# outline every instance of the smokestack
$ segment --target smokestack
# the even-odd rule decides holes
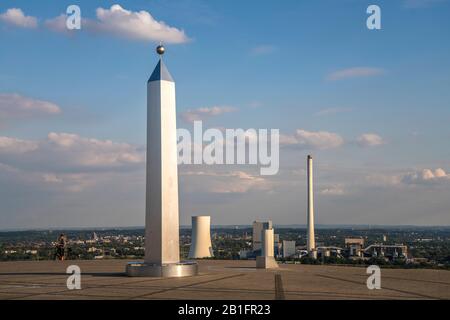
[[[307,249],[310,254],[314,256],[315,248],[315,244],[314,221],[314,210],[313,187],[313,160],[311,155],[307,155],[307,187],[308,191],[307,202]]]

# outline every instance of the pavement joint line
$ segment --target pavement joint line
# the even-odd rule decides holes
[[[144,298],[156,294],[167,292],[173,290],[190,291],[188,290],[197,291],[209,291],[218,292],[223,291],[227,292],[238,291],[245,291],[245,290],[249,293],[258,293],[265,294],[263,293],[272,294],[270,289],[266,291],[262,290],[255,290],[239,289],[231,289],[205,288],[196,288],[191,286],[222,280],[229,278],[240,276],[244,275],[242,274],[220,278],[218,279],[213,279],[199,283],[195,283],[183,286],[173,288],[171,287],[155,292],[129,298],[129,299],[133,299]],[[286,294],[306,296],[311,295],[322,296],[343,297],[347,297],[362,296],[342,293],[318,292],[304,292],[286,291]],[[56,295],[61,293],[65,296],[71,297],[80,297],[79,290],[77,292],[73,292],[66,290],[62,291],[42,293],[37,293],[25,295],[18,297],[14,297],[9,299],[21,299],[41,295]],[[110,296],[91,294],[85,293],[84,296],[87,297],[94,297],[110,299],[121,298],[127,298],[127,296],[123,296],[119,295],[115,296]],[[383,297],[390,297],[388,296],[370,296],[371,298],[375,298],[383,299]],[[99,287],[83,288],[84,289],[93,289],[102,287],[106,286],[97,286]],[[338,279],[338,280],[349,281],[349,280]],[[410,297],[413,299],[415,297]]]
[[[312,291],[285,291],[286,296],[287,295],[302,295],[300,296],[307,295],[329,296],[334,296],[351,297],[355,298],[359,297],[363,297],[363,296],[368,298],[379,299],[385,297],[391,298],[393,299],[397,298],[398,299],[403,299],[408,297],[402,297],[394,296],[383,294],[374,295],[359,293],[361,294],[351,293],[346,293],[319,291],[316,292]]]
[[[57,277],[55,276],[51,277],[35,278],[31,276],[30,276],[33,280],[34,281],[43,281],[51,279],[60,279],[67,278],[68,275],[65,276],[67,277]],[[0,274],[0,283],[3,282],[14,281],[18,281],[13,279],[11,280],[3,280]],[[22,282],[27,280],[21,280]],[[21,279],[23,279],[22,277]]]
[[[34,284],[26,285],[1,285],[0,283],[0,291],[1,289],[14,288],[35,289],[38,288],[55,288],[66,287],[66,285],[59,284],[51,285]]]
[[[302,291],[284,290],[285,295],[321,295],[344,296],[352,296],[356,297],[365,296],[372,298],[377,298],[382,296],[386,297],[399,298],[398,296],[381,295],[375,295],[360,293],[352,293],[321,291]],[[273,290],[269,289],[268,290],[258,289],[251,289],[236,288],[238,289],[232,288],[222,288],[212,287],[204,288],[200,287],[198,288],[188,288],[187,290],[192,291],[198,291],[231,292],[236,291],[240,292],[255,293],[259,293],[263,294],[265,293],[273,295]],[[179,289],[181,290],[185,290],[187,289]]]
[[[388,276],[383,275],[382,278],[385,279],[391,279],[395,280],[408,281],[423,282],[437,284],[450,286],[450,283],[446,282],[436,281],[431,280],[415,279],[410,279],[398,277]],[[367,276],[358,274],[357,276],[364,277],[366,277]]]
[[[363,267],[345,268],[338,266],[312,266],[304,265],[294,266],[288,265],[282,270],[251,272],[253,264],[241,262],[237,263],[230,261],[200,261],[204,270],[193,280],[186,280],[191,277],[175,278],[127,278],[123,271],[122,261],[81,261],[80,266],[85,263],[83,270],[82,290],[66,290],[66,280],[69,275],[62,273],[61,265],[55,268],[45,262],[21,264],[19,262],[0,264],[0,299],[69,299],[133,299],[133,295],[145,294],[144,299],[195,299],[203,297],[211,299],[251,299],[251,297],[274,300],[274,286],[270,280],[276,272],[281,274],[286,299],[394,299],[410,300],[421,299],[449,299],[450,272],[443,270],[421,270],[382,269],[383,275],[382,290],[368,290],[365,284],[367,276]],[[239,274],[244,275],[236,280],[222,281],[217,278]],[[20,273],[13,272],[20,269]]]
[[[282,278],[280,273],[276,273],[274,276],[275,284],[275,300],[285,300],[284,290],[283,287]]]
[[[415,296],[421,298],[431,299],[435,300],[439,300],[442,298],[437,297],[409,291],[382,286],[382,290],[389,290],[405,294],[407,294],[414,297]],[[365,283],[360,283],[362,282],[347,279],[343,278],[327,276],[327,275],[316,274],[317,276],[332,279],[337,280],[354,283],[365,286]]]
[[[320,292],[316,293],[308,292],[285,292],[288,294],[292,295],[309,296],[313,295],[317,297],[323,296],[325,298],[333,297],[338,298],[355,298],[363,296],[361,295],[344,294],[334,293]],[[72,297],[84,297],[88,298],[91,297],[109,299],[123,299],[127,297],[125,296],[118,295],[114,296],[109,296],[94,294],[85,294],[80,296],[74,292],[72,293],[68,292],[63,296]],[[185,288],[179,290],[184,291],[182,290],[191,291],[207,291],[216,293],[223,292],[229,292],[229,290],[210,290],[202,289],[204,290],[199,290],[195,288]],[[399,297],[384,295],[377,296],[370,296],[371,298],[376,299],[387,299],[385,298],[394,299],[405,299]],[[264,292],[256,292],[261,294],[265,293],[268,295],[272,295],[271,289]],[[28,296],[23,296],[13,298],[15,299],[22,299]],[[173,298],[167,298],[173,300],[177,300],[179,299]],[[51,293],[47,293],[47,295],[55,295]],[[10,292],[5,294],[11,294]],[[46,295],[44,292],[42,295]],[[166,298],[160,298],[165,300]],[[414,299],[413,297],[409,299]]]
[[[131,299],[129,300],[140,298],[142,298],[153,295],[163,293],[174,290],[182,289],[194,286],[217,281],[234,278],[237,277],[243,276],[246,274],[238,274],[236,275],[232,275],[219,278],[215,279],[213,279],[201,282],[197,282],[192,284],[184,285],[181,286],[163,290],[151,293],[145,295],[141,295],[128,298]]]
[[[76,291],[79,292],[83,290],[91,289],[95,289],[109,287],[116,285],[130,284],[148,282],[148,281],[167,280],[163,278],[144,278],[146,279],[141,279],[134,281],[129,281],[124,283],[118,284],[112,284],[98,285],[90,287],[83,287],[79,290]],[[16,298],[11,298],[12,300],[17,299],[21,299],[27,297],[32,297],[42,295],[55,295],[59,294],[70,295],[70,290],[66,289],[62,291],[58,291],[43,293],[36,293]],[[204,275],[199,275],[201,276],[205,276],[206,274]],[[193,278],[191,277],[185,277],[188,278]]]
[[[17,285],[34,286],[38,285],[46,287],[49,287],[54,285],[57,286],[61,286],[56,282],[53,284],[38,282],[29,283],[22,281],[10,281],[6,281],[0,282],[0,286],[3,285],[9,285],[13,284]],[[138,280],[122,282],[110,284],[99,285],[91,286],[94,287],[102,287],[106,286],[123,285],[139,283],[150,281],[167,280],[163,278],[142,278]],[[107,278],[103,280],[117,280],[121,278],[119,278]],[[83,289],[86,288],[90,288],[92,287],[88,284],[89,285],[85,285]],[[124,280],[126,278],[130,278],[125,276],[120,280]],[[61,280],[64,280],[68,277],[63,277],[65,278],[61,278]],[[198,275],[201,276],[206,276],[206,274],[204,275]],[[48,278],[51,279],[56,279],[54,278]],[[86,281],[86,279],[83,280]],[[91,280],[93,279],[88,279]]]
[[[125,297],[121,296],[115,296],[97,295],[93,294],[87,295],[82,295],[72,294],[68,293],[68,294],[61,295],[59,296],[76,297],[96,297],[108,299],[120,298],[122,299]],[[21,296],[8,299],[4,299],[7,300],[14,300],[28,298],[35,296],[34,294],[28,294]],[[55,291],[54,293],[50,292],[51,293],[42,293],[37,295],[44,295],[52,296],[56,295]]]
[[[41,295],[52,295],[64,293],[68,291],[67,287],[64,291],[57,291],[45,293],[37,293],[31,294],[16,298],[6,299],[9,300],[13,300],[26,298],[33,297]]]
[[[220,288],[214,287],[215,288],[205,287],[190,287],[188,288],[180,288],[177,290],[184,291],[204,291],[225,292],[236,292],[255,293],[268,294],[272,295],[273,294],[273,290],[272,289],[262,290],[254,289],[256,290],[242,289],[243,288],[235,289]]]

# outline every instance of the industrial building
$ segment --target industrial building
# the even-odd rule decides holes
[[[296,254],[296,242],[291,240],[283,240],[282,243],[282,256],[283,258],[287,258],[294,257]]]

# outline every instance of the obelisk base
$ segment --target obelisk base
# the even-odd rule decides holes
[[[261,269],[270,269],[277,268],[279,267],[274,257],[257,256],[256,259],[256,268]]]
[[[156,264],[147,264],[144,262],[131,262],[127,264],[126,268],[126,272],[127,276],[134,277],[177,277],[194,276],[198,274],[198,263],[191,261],[183,261],[178,263],[158,265]]]

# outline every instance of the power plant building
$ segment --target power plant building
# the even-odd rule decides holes
[[[295,256],[296,252],[296,241],[284,240],[282,242],[282,254],[283,258],[287,258]]]

